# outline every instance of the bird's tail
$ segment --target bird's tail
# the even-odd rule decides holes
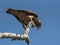
[[[5,12],[9,14],[14,14],[15,12],[15,10],[10,8]]]

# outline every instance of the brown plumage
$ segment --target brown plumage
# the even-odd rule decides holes
[[[31,20],[31,18],[37,28],[38,30],[41,26],[41,22],[39,20],[37,15],[33,12],[29,10],[17,10],[11,9],[9,8],[6,12],[6,13],[11,14],[17,18],[17,19],[23,26],[25,29],[25,25],[26,27]]]

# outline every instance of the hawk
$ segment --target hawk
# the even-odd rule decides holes
[[[29,10],[17,10],[9,8],[6,12],[7,13],[13,15],[15,17],[16,17],[17,20],[21,23],[24,28],[26,28],[26,27],[31,20],[33,21],[32,26],[33,28],[34,26],[34,24],[37,28],[38,30],[41,26],[41,23],[37,15],[37,13],[36,15],[33,11]]]

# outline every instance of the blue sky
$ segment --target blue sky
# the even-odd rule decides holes
[[[60,45],[60,23],[59,25],[60,21],[60,0],[0,0],[0,32],[10,32],[19,33],[20,34],[24,32],[24,30],[22,26],[17,20],[14,16],[10,15],[5,12],[8,8],[11,8],[21,10],[19,9],[28,10],[32,10],[36,12],[39,17],[40,21],[41,19],[42,25],[41,29],[38,30],[38,32],[36,28],[32,28],[29,34],[30,38],[30,45]],[[27,45],[25,41],[20,41],[22,40],[18,41],[10,41],[10,39],[0,39],[0,44],[3,45]]]

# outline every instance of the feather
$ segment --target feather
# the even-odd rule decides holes
[[[12,15],[16,17],[19,22],[21,23],[24,28],[26,28],[26,27],[31,20],[35,23],[35,25],[37,28],[38,30],[41,26],[41,22],[39,20],[37,15],[33,12],[29,10],[15,10],[10,8],[5,12]],[[34,27],[34,25],[31,26]]]

